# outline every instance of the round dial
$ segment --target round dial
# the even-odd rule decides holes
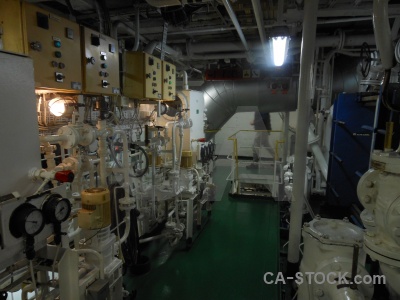
[[[10,220],[9,227],[11,233],[14,237],[18,238],[22,236],[35,236],[41,232],[45,224],[43,215],[41,211],[33,205],[29,203],[24,203],[15,209],[11,216]]]
[[[65,198],[62,198],[61,195],[57,194],[50,194],[45,201],[43,205],[43,212],[48,223],[60,223],[68,219],[69,216],[71,212],[71,205],[69,200]]]

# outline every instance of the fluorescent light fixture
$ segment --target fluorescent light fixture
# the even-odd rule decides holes
[[[62,99],[57,97],[50,100],[48,104],[51,115],[52,114],[57,117],[58,117],[62,116],[65,112],[65,101]]]
[[[272,46],[272,50],[274,65],[278,67],[283,65],[284,62],[287,54],[288,49],[289,39],[287,36],[279,36],[277,37],[272,37],[271,40]]]

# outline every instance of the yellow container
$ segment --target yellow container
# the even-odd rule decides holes
[[[78,213],[78,224],[81,228],[90,230],[97,229],[105,228],[111,224],[110,194],[109,190],[105,188],[91,188],[85,190],[81,193],[82,209]]]
[[[191,168],[193,167],[192,158],[192,151],[182,151],[181,162],[180,166],[183,168]]]

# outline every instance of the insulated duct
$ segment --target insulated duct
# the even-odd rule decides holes
[[[229,81],[209,81],[204,83],[201,88],[204,93],[205,112],[207,117],[206,139],[210,140],[215,134],[237,111],[238,107],[258,107],[260,112],[273,112],[292,111],[296,110],[297,106],[296,90],[292,83],[287,93],[282,93],[280,90],[273,94],[270,88],[270,80],[250,81],[252,80],[234,80]]]

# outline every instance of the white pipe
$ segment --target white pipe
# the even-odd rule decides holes
[[[313,67],[317,19],[318,4],[318,0],[309,0],[304,2],[304,11],[303,34],[301,50],[301,58],[299,84],[298,99],[298,115],[296,131],[295,160],[293,182],[293,198],[291,206],[288,257],[288,262],[295,264],[299,262],[299,247],[300,243],[304,201],[304,179],[306,172],[307,144],[310,106],[311,102],[310,95],[312,94],[310,90],[312,85],[311,80],[311,72]]]
[[[282,161],[282,165],[286,165],[287,164],[287,160],[289,149],[289,123],[290,113],[288,110],[284,115],[284,138],[283,136],[284,144]]]
[[[27,300],[28,298],[28,293],[29,293],[34,291],[34,287],[32,283],[27,285],[22,288],[21,296],[21,300]]]
[[[308,142],[315,157],[322,174],[323,174],[325,180],[327,180],[328,172],[328,166],[325,158],[318,143],[318,142],[320,138],[315,135],[312,128],[311,129],[311,125],[308,131]]]
[[[188,79],[188,77],[187,72],[183,70],[184,71],[181,71],[183,78],[183,90],[189,90]]]
[[[99,262],[99,267],[100,279],[104,279],[104,259],[102,255],[98,252],[92,249],[79,249],[75,250],[79,254],[91,254],[96,256]]]
[[[63,141],[67,141],[68,139],[68,137],[64,135],[48,135],[46,136],[40,136],[39,139],[41,144],[48,142],[51,143]]]
[[[262,46],[264,51],[264,53],[266,56],[268,51],[266,35],[264,26],[264,22],[263,13],[261,7],[260,0],[252,0],[252,3],[255,16],[258,29]]]
[[[138,51],[139,47],[140,35],[140,8],[138,7],[136,8],[135,21],[136,32],[135,35],[135,42],[134,46],[133,51]]]
[[[388,15],[388,0],[373,0],[373,21],[374,33],[377,47],[379,51],[382,63],[385,70],[391,69],[394,65],[394,51],[392,42],[391,37],[391,33]]]
[[[201,191],[200,190],[200,176],[198,171],[196,170],[198,169],[193,168],[189,169],[192,170],[196,173],[197,177],[197,192]]]
[[[248,53],[249,51],[250,50],[244,35],[240,25],[236,16],[235,12],[232,7],[229,1],[230,0],[222,0],[223,3],[228,13],[235,28],[244,47],[246,52]]]
[[[98,129],[100,133],[99,138],[98,136],[99,142],[98,153],[100,161],[99,167],[100,171],[100,185],[105,188],[107,188],[107,174],[106,165],[107,147],[107,143],[106,138],[108,133],[106,130],[106,120],[99,120],[97,126]]]
[[[130,219],[130,212],[128,211],[126,211],[126,214],[124,218],[125,225],[125,229],[124,234],[117,243],[119,245],[120,245],[126,241],[130,233],[130,228],[131,224]]]

